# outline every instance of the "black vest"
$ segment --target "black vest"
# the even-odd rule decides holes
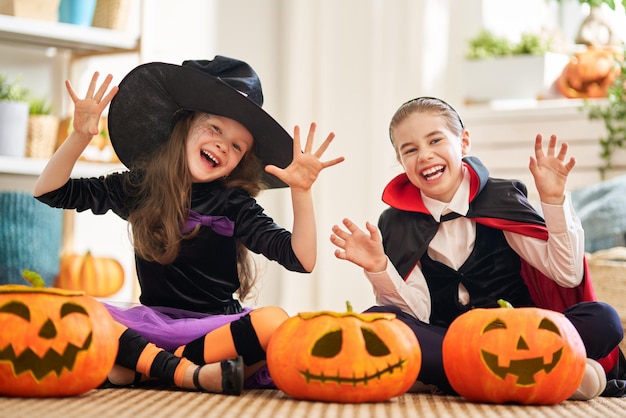
[[[421,268],[426,280],[430,292],[432,309],[429,323],[447,328],[454,319],[461,314],[475,308],[498,307],[497,300],[502,299],[506,300],[516,307],[529,306],[534,306],[528,290],[520,273],[520,258],[507,243],[502,231],[476,223],[476,239],[474,248],[469,257],[457,271],[439,262],[434,261],[425,253],[421,258]],[[467,305],[462,305],[458,299],[458,293],[459,283],[467,289],[470,298]]]

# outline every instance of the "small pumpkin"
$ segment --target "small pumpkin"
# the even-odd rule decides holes
[[[120,262],[113,258],[105,257],[99,257],[93,256],[89,250],[85,255],[75,254],[66,254],[61,256],[60,265],[60,271],[55,286],[63,289],[83,291],[89,295],[95,297],[106,297],[112,295],[117,292],[122,288],[124,281],[124,270]]]
[[[416,380],[421,367],[421,350],[416,337],[409,327],[390,313],[354,313],[348,303],[348,311],[342,313],[327,311],[300,313],[286,320],[274,333],[269,342],[267,352],[267,362],[270,374],[277,387],[289,395],[297,399],[336,402],[370,402],[383,401],[402,394],[407,391]]]
[[[584,375],[586,360],[586,350],[578,333],[569,320],[561,313],[539,308],[519,308],[502,307],[487,309],[474,309],[461,315],[452,322],[443,340],[443,359],[444,369],[452,387],[467,400],[477,402],[502,403],[511,402],[525,404],[556,404],[570,397],[577,389]]]
[[[13,284],[0,286],[0,376],[0,395],[9,396],[34,397],[71,396],[81,394],[95,388],[103,382],[114,364],[117,353],[119,329],[106,308],[97,300],[80,292],[44,287],[42,281],[36,286]]]

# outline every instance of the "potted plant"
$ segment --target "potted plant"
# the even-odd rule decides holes
[[[0,155],[15,156],[24,156],[27,132],[27,125],[29,113],[28,94],[28,90],[21,86],[19,77],[10,82],[7,74],[0,74]]]
[[[51,157],[55,149],[57,140],[59,125],[59,121],[57,117],[52,114],[52,107],[46,98],[33,98],[29,104],[29,112],[26,147],[26,156],[34,158],[47,158]]]
[[[620,70],[612,85],[608,89],[608,94],[606,100],[600,101],[585,101],[581,109],[587,111],[589,120],[602,120],[606,130],[606,136],[599,139],[601,150],[600,155],[604,162],[604,165],[600,169],[601,176],[604,180],[607,171],[614,168],[613,162],[613,158],[615,154],[619,149],[626,148],[626,60],[623,55],[622,57],[616,57],[616,63],[620,66]],[[624,51],[626,54],[626,46]]]
[[[565,54],[552,52],[553,37],[539,33],[521,33],[519,42],[513,42],[506,38],[498,36],[489,30],[483,29],[473,38],[469,39],[462,75],[463,79],[464,99],[468,102],[482,102],[501,99],[533,99],[553,97],[557,95],[553,85],[570,58]]]

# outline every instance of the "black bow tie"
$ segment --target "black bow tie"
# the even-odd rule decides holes
[[[462,215],[455,212],[450,212],[440,217],[440,222],[443,222],[455,219],[462,216]]]

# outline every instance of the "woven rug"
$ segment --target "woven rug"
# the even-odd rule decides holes
[[[406,394],[386,402],[357,404],[346,404],[300,401],[294,400],[278,390],[249,390],[239,397],[173,390],[137,389],[98,389],[77,397],[59,398],[18,398],[0,397],[0,418],[42,418],[46,417],[81,418],[89,417],[136,418],[218,417],[261,418],[383,418],[418,417],[422,418],[459,417],[504,417],[511,418],[544,417],[559,418],[626,417],[626,398],[598,398],[588,401],[565,401],[557,405],[545,406],[499,405],[466,402],[462,398],[421,393],[417,394]]]

